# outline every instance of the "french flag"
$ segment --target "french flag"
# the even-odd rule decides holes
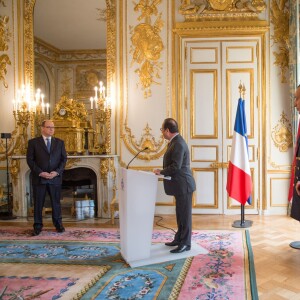
[[[226,188],[229,196],[239,202],[243,205],[247,202],[251,204],[252,183],[250,170],[248,150],[248,145],[247,130],[245,110],[245,101],[240,98],[238,102],[232,144],[231,151],[231,155],[229,163],[228,175]]]

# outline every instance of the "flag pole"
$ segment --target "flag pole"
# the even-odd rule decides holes
[[[232,227],[239,228],[247,228],[252,226],[253,221],[249,220],[245,220],[245,217],[244,206],[245,205],[241,204],[241,219],[239,220],[234,221],[232,225]]]
[[[240,98],[239,100],[236,119],[235,121],[235,132],[238,131],[245,139],[244,157],[249,162],[248,157],[248,144],[247,131],[246,120],[244,103],[245,95],[246,90],[245,85],[240,82],[239,87]],[[245,202],[243,202],[247,199],[244,199],[244,201],[238,201],[241,202],[241,219],[233,222],[232,227],[239,228],[246,228],[251,227],[253,222],[251,221],[245,220]],[[247,201],[251,204],[251,194],[252,184],[250,184],[251,186],[250,192],[248,195],[249,197]],[[247,184],[245,183],[244,182],[242,189],[246,188]],[[250,168],[248,164],[248,166],[249,170],[246,170],[249,175],[250,175]],[[236,125],[241,125],[241,128],[237,129]],[[232,184],[233,180],[234,179],[230,178],[230,184]],[[235,137],[233,141],[234,143],[235,139]],[[229,159],[232,160],[232,158]],[[229,194],[231,194],[230,191]],[[229,171],[230,173],[230,168]]]

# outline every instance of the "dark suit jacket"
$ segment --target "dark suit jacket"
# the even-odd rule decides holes
[[[181,135],[177,135],[172,139],[164,156],[163,161],[163,169],[160,173],[165,176],[171,176],[171,180],[164,180],[164,187],[166,195],[179,195],[192,192],[196,189],[195,181],[192,175],[190,168],[190,157],[188,147]]]
[[[45,183],[54,184],[62,184],[62,174],[67,160],[67,156],[64,143],[63,141],[57,138],[51,137],[51,149],[49,154],[43,138],[43,136],[31,139],[28,143],[27,156],[27,163],[32,173],[32,184],[47,184]],[[44,179],[38,175],[42,172],[49,172],[56,171],[59,175],[50,180]]]

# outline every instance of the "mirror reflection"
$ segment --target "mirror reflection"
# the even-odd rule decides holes
[[[53,111],[55,104],[63,96],[83,101],[88,110],[90,107],[89,99],[94,94],[94,88],[101,80],[106,87],[107,70],[106,69],[106,23],[103,16],[106,5],[105,0],[36,0],[34,8],[34,56],[35,68],[34,72],[35,84],[35,89],[40,88],[45,95],[45,100],[50,103],[50,116]]]

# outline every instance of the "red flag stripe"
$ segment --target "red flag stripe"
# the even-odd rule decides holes
[[[252,190],[252,185],[251,176],[250,176],[242,170],[234,165],[229,160],[229,165],[227,183],[227,190],[230,191],[229,196],[244,205],[247,201]]]

